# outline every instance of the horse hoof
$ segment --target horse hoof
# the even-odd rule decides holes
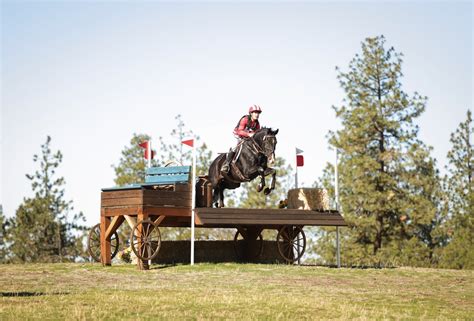
[[[262,184],[258,184],[257,188],[257,192],[261,192],[263,188]]]
[[[265,195],[269,195],[271,191],[271,189],[267,187],[266,189],[265,187],[264,193]]]

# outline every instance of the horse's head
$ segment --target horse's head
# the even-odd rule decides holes
[[[271,164],[275,162],[275,150],[277,142],[276,136],[279,130],[278,129],[274,130],[270,128],[263,128],[254,134],[253,138],[258,145],[262,148],[263,152],[267,158],[269,163]]]

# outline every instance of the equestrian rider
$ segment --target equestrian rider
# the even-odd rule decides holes
[[[238,123],[233,132],[239,141],[239,142],[243,139],[252,137],[256,131],[260,129],[260,125],[258,120],[259,116],[262,111],[260,106],[254,105],[249,108],[249,114],[242,116]],[[231,148],[227,154],[226,159],[220,171],[224,173],[229,173],[230,169],[230,164],[234,156],[235,151]]]

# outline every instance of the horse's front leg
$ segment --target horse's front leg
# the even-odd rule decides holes
[[[271,191],[275,189],[276,179],[276,170],[272,168],[267,168],[265,171],[265,176],[270,174],[272,175],[272,179],[271,186],[270,188],[266,188],[264,191],[265,195],[268,195]]]
[[[258,171],[260,178],[260,182],[257,187],[257,192],[261,192],[265,186],[265,171],[261,166],[260,168],[259,166]]]

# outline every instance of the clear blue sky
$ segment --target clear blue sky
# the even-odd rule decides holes
[[[320,176],[325,163],[334,159],[334,153],[328,149],[326,134],[340,126],[331,106],[341,104],[343,93],[336,79],[335,65],[345,70],[367,36],[385,35],[388,45],[404,54],[402,88],[411,95],[415,91],[429,97],[426,111],[418,120],[421,139],[432,146],[441,168],[446,162],[446,154],[450,147],[449,136],[464,119],[468,108],[472,108],[472,78],[473,6],[471,2],[362,2],[348,3],[310,2],[295,4],[283,2],[239,3],[235,2],[217,3],[101,2],[30,2],[2,1],[1,86],[1,174],[0,201],[7,216],[12,216],[24,197],[33,196],[26,174],[35,172],[36,166],[32,159],[48,135],[52,135],[52,149],[63,151],[64,157],[59,173],[66,178],[67,199],[73,199],[76,210],[85,212],[89,225],[99,221],[100,188],[113,185],[114,172],[111,165],[118,163],[121,151],[135,133],[146,133],[155,138],[162,136],[166,139],[176,124],[174,117],[181,114],[186,126],[194,131],[215,153],[225,151],[235,143],[231,132],[240,116],[246,113],[249,105],[258,103],[263,109],[261,124],[280,129],[277,155],[293,162],[295,146],[305,151],[305,166],[299,170],[300,182],[309,186]]]

